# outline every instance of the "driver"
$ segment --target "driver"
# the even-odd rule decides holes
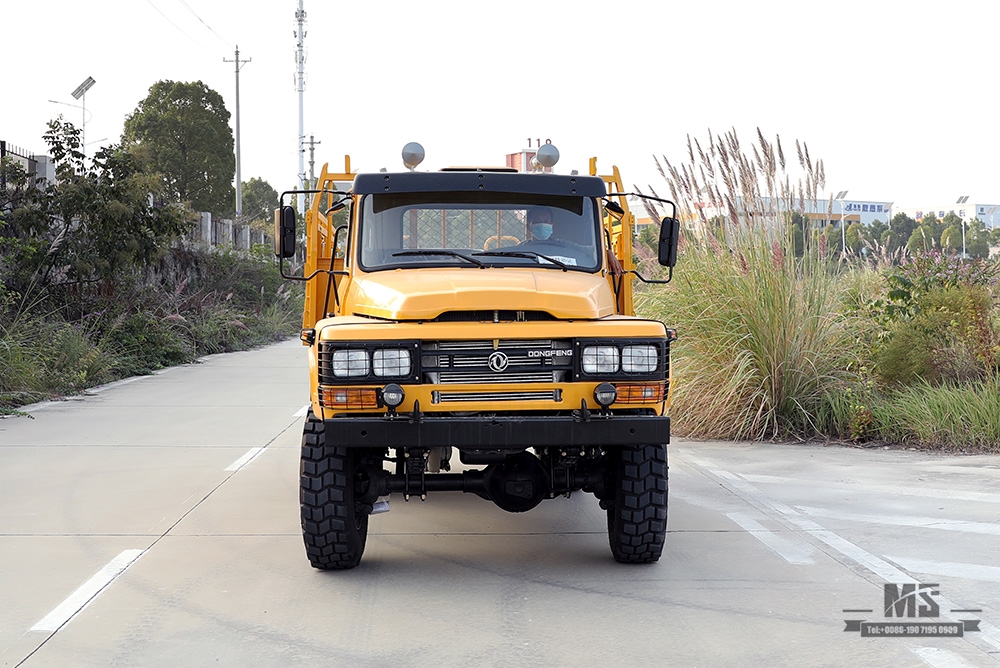
[[[543,206],[535,206],[527,212],[526,241],[546,241],[551,239],[553,232],[553,212],[549,207]]]

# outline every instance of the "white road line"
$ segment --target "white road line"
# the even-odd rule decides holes
[[[788,562],[792,564],[814,564],[813,560],[809,555],[812,551],[811,547],[805,545],[806,549],[802,549],[781,536],[770,531],[758,522],[743,513],[730,512],[725,515],[751,535]]]
[[[68,622],[88,605],[108,586],[116,579],[146,551],[139,549],[130,549],[122,552],[87,581],[54,609],[45,617],[33,626],[30,630],[52,632],[56,631]]]
[[[910,650],[926,663],[934,668],[971,668],[971,666],[955,654],[945,649],[932,647],[909,647]]]
[[[711,463],[696,457],[689,456],[684,458],[697,465],[726,482],[756,504],[769,508],[781,515],[787,520],[837,552],[853,561],[885,582],[894,583],[914,583],[919,581],[887,561],[869,552],[804,516],[789,506],[770,497],[736,474],[717,468]],[[1000,628],[984,620],[980,626],[979,638],[993,647],[1000,650]],[[942,609],[955,609],[959,607],[942,595],[937,598]],[[952,618],[947,613],[941,616]]]
[[[311,404],[307,404],[297,411],[293,416],[293,417],[297,418],[306,416],[309,408],[310,408]]]
[[[250,449],[248,452],[225,469],[228,472],[237,471],[248,464],[263,452],[264,448],[262,447],[256,447]]]
[[[990,535],[1000,535],[1000,524],[996,524],[941,518],[913,516],[878,515],[847,513],[826,509],[804,506],[796,506],[797,509],[809,515],[834,519],[867,523],[933,529]]]
[[[921,487],[910,487],[886,485],[877,485],[860,482],[856,484],[851,484],[828,481],[756,474],[748,474],[741,477],[751,482],[767,484],[796,484],[816,488],[831,488],[849,490],[859,494],[878,493],[893,495],[914,496],[948,500],[963,500],[990,503],[1000,503],[1000,494],[968,491],[955,491]]]
[[[925,560],[885,555],[885,558],[895,563],[908,571],[930,575],[936,575],[975,580],[1000,582],[1000,567],[956,562],[949,562]]]

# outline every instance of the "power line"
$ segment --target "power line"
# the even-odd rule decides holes
[[[204,49],[216,55],[222,55],[212,49],[199,42],[182,29],[175,23],[155,5],[153,4],[152,0],[146,0],[148,4],[168,22],[186,37],[194,43]]]
[[[231,42],[223,37],[203,20],[188,4],[185,0],[179,0],[180,3],[200,22],[217,37],[228,45],[232,45]]]

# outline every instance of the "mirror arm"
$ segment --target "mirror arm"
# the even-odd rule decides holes
[[[624,273],[634,274],[641,282],[648,284],[665,284],[669,283],[672,279],[673,271],[673,267],[668,267],[668,278],[665,280],[647,279],[640,274],[634,270],[628,270]]]
[[[282,278],[303,282],[308,281],[320,274],[326,274],[331,276],[336,275],[347,276],[350,274],[346,271],[340,270],[334,270],[318,269],[308,276],[298,276],[286,274],[283,265],[283,258],[279,258],[279,272]]]
[[[329,303],[329,295],[332,287],[336,305],[339,310],[340,305],[339,294],[334,277],[335,274],[334,265],[336,257],[336,249],[338,244],[339,236],[342,230],[347,231],[347,225],[341,225],[336,228],[334,235],[333,246],[330,261],[330,268],[328,272],[329,277],[328,281],[327,290],[324,306],[324,311],[326,314]],[[346,272],[339,272],[342,274],[346,274]]]
[[[320,274],[327,274],[331,279],[335,275],[349,276],[348,272],[333,270],[332,267],[328,270],[318,269],[308,276],[298,276],[286,274],[284,268],[284,255],[278,255],[279,265],[279,274],[285,279],[305,282],[310,280]],[[279,208],[283,208],[283,203],[286,196],[296,195],[317,194],[322,193],[342,196],[341,203],[351,196],[351,191],[344,191],[325,189],[309,189],[307,190],[295,190],[282,192],[279,198]],[[326,212],[327,215],[336,209],[336,205],[330,207]]]

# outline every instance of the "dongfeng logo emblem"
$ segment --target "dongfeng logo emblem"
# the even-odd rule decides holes
[[[509,363],[509,358],[505,353],[499,351],[492,353],[488,359],[488,367],[494,372],[501,372],[505,370]]]

